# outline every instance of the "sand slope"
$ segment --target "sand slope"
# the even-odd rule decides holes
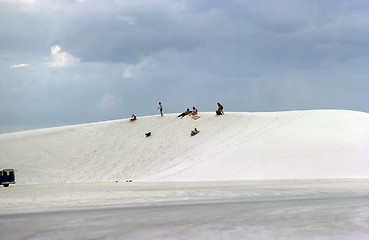
[[[184,180],[188,181],[213,180],[281,179],[342,178],[369,178],[369,113],[339,110],[315,110],[262,113],[227,113],[222,116],[217,116],[213,113],[200,113],[201,118],[197,120],[186,117],[182,119],[176,118],[177,114],[168,114],[163,117],[157,116],[139,117],[137,121],[131,122],[127,119],[14,133],[0,135],[0,168],[15,168],[17,172],[17,182],[21,184],[80,182],[103,182],[124,181],[131,178],[135,181],[161,181]],[[189,133],[196,126],[201,132],[192,138]],[[152,136],[146,139],[144,132],[152,131]]]

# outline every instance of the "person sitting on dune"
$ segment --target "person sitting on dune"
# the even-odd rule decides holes
[[[218,110],[216,112],[217,115],[223,115],[224,114],[223,110],[223,106],[218,102],[217,104],[218,106]]]
[[[194,107],[193,106],[192,114],[193,116],[198,114],[198,110]]]
[[[132,114],[132,116],[130,120],[131,121],[133,121],[137,119],[135,115],[136,114]]]

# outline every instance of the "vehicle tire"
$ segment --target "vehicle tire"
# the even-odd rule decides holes
[[[8,187],[10,185],[8,184],[3,184],[4,187]]]

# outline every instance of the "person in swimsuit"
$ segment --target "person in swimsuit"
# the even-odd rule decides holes
[[[160,113],[162,117],[163,115],[163,108],[161,102],[159,102],[159,105],[158,109],[160,109]]]
[[[218,104],[218,110],[216,112],[217,115],[221,115],[225,113],[223,111],[223,107],[218,101],[217,106]]]
[[[195,107],[193,107],[192,114],[193,115],[197,115],[198,111]]]

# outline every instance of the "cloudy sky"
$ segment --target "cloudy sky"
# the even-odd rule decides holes
[[[133,112],[139,116],[156,114],[159,100],[163,103],[165,113],[178,113],[195,105],[200,111],[215,111],[217,101],[222,102],[226,111],[252,112],[315,109],[343,109],[369,112],[369,2],[365,0],[202,0],[59,0],[0,0],[0,133],[30,129],[92,122],[124,118],[129,118]]]

